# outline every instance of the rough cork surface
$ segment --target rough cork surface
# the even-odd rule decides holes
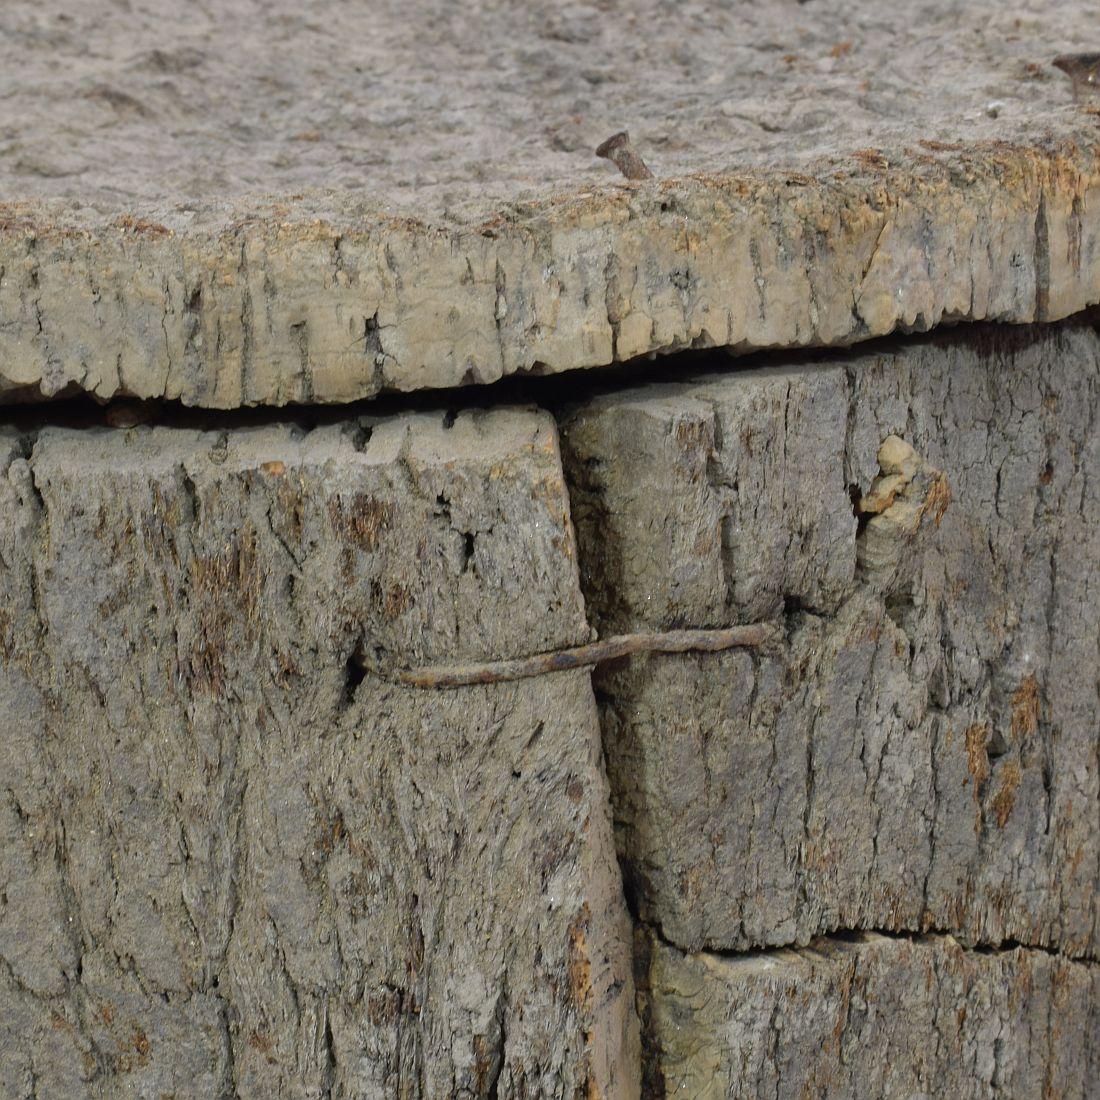
[[[1100,763],[1098,755],[1100,496],[1100,338],[1085,324],[1029,330],[985,329],[834,360],[731,373],[613,393],[583,404],[561,426],[590,615],[602,632],[778,619],[786,640],[776,651],[637,658],[596,672],[620,855],[637,912],[680,949],[739,950],[804,942],[834,928],[941,929],[976,944],[1021,943],[1094,958],[1100,948]]]
[[[70,392],[169,398],[204,406],[345,401],[377,393],[490,381],[508,373],[593,367],[687,346],[767,347],[845,343],[961,317],[1022,322],[1060,317],[1100,300],[1100,147],[1096,115],[1049,62],[1060,52],[1095,48],[1089,5],[1048,0],[991,9],[958,2],[736,5],[723,12],[704,5],[492,3],[459,9],[437,2],[349,5],[231,0],[216,6],[15,0],[0,15],[0,393],[17,400]],[[629,184],[593,153],[598,143],[625,127],[658,178]]]
[[[646,1000],[651,1051],[660,1061],[651,1071],[656,1095],[704,1100],[804,1100],[862,1100],[867,1097],[948,1097],[959,1100],[1011,1097],[1015,1100],[1090,1100],[1100,1076],[1100,968],[1025,949],[986,953],[965,952],[950,936],[899,938],[864,933],[849,938],[816,940],[811,948],[737,957],[688,956],[659,943],[643,944],[651,957]]]
[[[888,1095],[1086,1096],[1100,1048],[1096,995],[1099,770],[1097,748],[1100,337],[1081,319],[1034,330],[981,328],[882,344],[862,354],[801,356],[769,369],[716,372],[575,401],[558,418],[530,407],[348,418],[312,430],[280,423],[208,430],[182,426],[0,430],[0,1092],[15,1097],[528,1098],[776,1095],[865,1095],[872,1080]],[[719,626],[749,619],[778,622],[783,640],[769,651],[657,656],[453,692],[394,684],[396,667],[530,655],[621,630]],[[930,941],[878,934],[936,932]]]
[[[305,431],[275,426],[225,433],[156,427],[122,431],[44,429],[32,437],[0,437],[0,776],[0,1093],[5,1097],[556,1097],[634,1097],[638,1062],[627,918],[612,840],[595,705],[585,672],[439,694],[388,683],[392,665],[566,646],[588,638],[554,424],[545,412],[499,410],[450,418],[416,415]]]

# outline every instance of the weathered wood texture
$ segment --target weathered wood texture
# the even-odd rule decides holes
[[[1026,949],[985,953],[966,951],[949,937],[892,938],[862,933],[848,940],[822,939],[807,948],[727,958],[711,955],[686,955],[659,943],[642,945],[651,962],[645,1002],[651,1046],[660,1066],[649,1083],[662,1095],[713,1100],[863,1100],[870,1098],[950,1097],[959,1100],[1011,1097],[1015,1100],[1090,1100],[1100,1077],[1100,968]]]
[[[386,390],[406,391],[491,381],[507,374],[588,368],[685,347],[752,348],[839,344],[959,318],[1028,322],[1057,318],[1100,301],[1100,156],[1094,104],[1075,100],[1070,79],[1050,64],[1058,53],[1096,48],[1092,6],[1075,0],[979,7],[961,0],[702,6],[663,3],[536,5],[509,0],[461,11],[441,0],[349,4],[224,0],[208,11],[163,0],[121,5],[111,0],[6,0],[0,21],[0,397],[15,399],[72,392],[166,398],[209,407],[351,400]],[[595,148],[625,126],[657,178],[625,182]]]
[[[722,1096],[820,1087],[988,1095],[1076,1095],[1097,1060],[1098,707],[1100,338],[1081,320],[1035,331],[972,329],[872,349],[586,398],[555,420],[540,410],[400,414],[318,427],[0,429],[0,1078],[4,1096],[355,1097],[636,1097],[644,1060],[647,1086]],[[406,669],[476,666],[583,647],[599,635],[727,628],[746,621],[775,624],[779,640],[758,649],[628,656],[600,667],[439,692],[393,682]],[[833,930],[949,932],[966,945],[859,937],[816,955],[717,956],[801,944]],[[616,847],[641,924],[634,961]],[[642,985],[644,1059],[635,1015],[634,972]],[[756,981],[782,962],[786,985]]]
[[[780,616],[787,629],[783,652],[638,657],[596,675],[620,854],[637,912],[679,948],[736,950],[801,943],[832,928],[943,929],[976,944],[1012,940],[1095,957],[1098,947],[1098,783],[1100,564],[1100,339],[1085,325],[1031,331],[963,331],[849,358],[719,375],[611,394],[581,405],[562,424],[589,613],[601,631],[713,627]],[[897,434],[922,456],[907,480],[876,479],[880,445]]]
[[[0,488],[0,952],[0,1092],[6,1097],[526,1097],[633,1096],[637,1060],[626,916],[613,846],[596,715],[587,675],[576,672],[440,695],[384,683],[370,668],[454,656],[465,660],[579,643],[589,636],[577,583],[575,553],[553,422],[546,413],[499,411],[447,418],[419,415],[306,432],[282,427],[223,433],[161,428],[116,431],[44,429],[34,439],[5,434]]]

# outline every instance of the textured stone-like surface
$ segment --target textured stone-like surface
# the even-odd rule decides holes
[[[1100,968],[1025,949],[987,953],[965,951],[949,937],[931,936],[911,940],[864,933],[849,940],[819,939],[811,948],[729,958],[710,955],[691,956],[657,943],[651,944],[648,1003],[654,1094],[712,1100],[756,1097],[782,1100],[803,1098],[926,1097],[1088,1100],[1100,1078]]]
[[[1089,4],[1036,0],[980,11],[959,0],[921,1],[902,14],[862,0],[843,7],[778,2],[725,6],[569,2],[552,8],[495,0],[459,12],[443,0],[392,0],[355,7],[324,0],[221,0],[216,8],[183,9],[167,0],[134,3],[9,0],[0,14],[0,94],[6,106],[0,148],[0,185],[4,192],[94,203],[100,209],[133,212],[133,203],[222,202],[244,196],[329,188],[339,197],[438,212],[484,199],[511,200],[552,187],[591,186],[615,177],[615,169],[593,156],[596,144],[626,126],[658,174],[721,173],[734,165],[774,166],[804,156],[878,142],[919,122],[932,138],[997,139],[1071,105],[1071,82],[1048,63],[1059,52],[1092,49]]]
[[[1090,6],[1049,0],[992,10],[962,3],[795,5],[570,4],[552,11],[508,0],[457,14],[438,0],[353,6],[229,0],[210,13],[155,0],[132,4],[14,1],[0,15],[0,393],[11,399],[78,391],[171,398],[202,406],[348,400],[378,392],[491,381],[507,373],[591,367],[683,346],[764,347],[847,343],[901,328],[928,328],[944,317],[1020,321],[1060,317],[1100,300],[1098,152],[1094,106],[1074,102],[1069,80],[1049,64],[1059,52],[1092,48]],[[659,179],[626,186],[593,149],[626,126]]]
[[[602,632],[780,619],[787,633],[780,652],[641,657],[597,672],[619,847],[638,912],[679,947],[733,949],[800,943],[831,928],[945,929],[969,941],[1050,945],[1071,954],[1095,955],[1098,944],[1098,638],[1100,341],[1090,327],[1074,324],[1027,333],[988,329],[914,342],[850,358],[706,377],[679,385],[655,385],[593,399],[564,421],[563,434],[589,609]],[[871,494],[881,443],[893,434],[905,440],[926,462],[907,485]]]
[[[584,673],[440,694],[393,686],[384,677],[395,662],[524,653],[587,638],[554,424],[544,413],[502,410],[484,414],[416,415],[314,430],[267,427],[224,433],[162,428],[116,431],[43,429],[34,440],[4,435],[0,566],[0,1092],[5,1096],[360,1097],[631,1095],[635,1068],[628,932],[613,849],[594,702]]]

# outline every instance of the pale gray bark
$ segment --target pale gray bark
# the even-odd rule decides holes
[[[632,1095],[637,1063],[626,917],[611,837],[596,714],[585,672],[441,694],[385,683],[369,666],[552,648],[588,638],[554,427],[547,414],[501,410],[446,422],[426,414],[306,433],[278,427],[222,433],[159,428],[123,432],[42,430],[34,440],[5,436],[0,543],[0,775],[0,1091],[4,1096],[395,1097]]]
[[[563,417],[564,461],[552,417],[534,410],[400,414],[318,427],[2,429],[0,497],[0,1092],[14,1096],[513,1097],[636,1097],[644,1060],[647,1089],[727,1096],[809,1091],[980,1096],[1083,1095],[1096,1070],[1097,678],[1100,341],[1084,322],[1028,332],[980,330],[585,399]],[[752,649],[627,657],[589,673],[578,669],[449,690],[393,682],[412,669],[516,668],[624,631],[647,636],[759,621],[775,624],[779,640]],[[627,919],[615,846],[640,923],[634,958],[646,1031],[639,1050]],[[840,928],[841,942],[791,954],[756,949],[798,945]],[[938,933],[926,942],[878,935],[897,928]]]
[[[596,673],[620,851],[638,913],[682,949],[737,949],[797,943],[834,928],[942,929],[979,944],[1013,940],[1093,957],[1097,952],[1098,816],[1100,477],[1100,340],[1084,325],[1027,333],[963,333],[834,361],[726,374],[607,395],[578,408],[563,425],[588,606],[603,632],[778,619],[787,631],[782,652],[640,657]],[[856,518],[853,501],[872,487],[880,444],[895,433],[923,455],[925,467],[886,510]]]
[[[660,943],[646,944],[651,985],[644,1000],[651,1029],[649,1040],[661,1068],[650,1082],[659,1094],[711,1100],[803,1100],[863,1100],[868,1097],[1041,1100],[1089,1100],[1100,1077],[1100,968],[1027,949],[982,953],[966,951],[949,937],[892,938],[867,932],[847,939],[822,939],[805,948],[726,958],[712,955],[687,955]]]

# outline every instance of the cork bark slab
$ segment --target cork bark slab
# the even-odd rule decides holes
[[[6,1096],[361,1097],[634,1095],[637,1064],[627,922],[613,846],[595,705],[583,671],[439,695],[390,683],[395,665],[551,648],[588,639],[554,423],[546,413],[504,410],[451,417],[412,415],[306,431],[279,426],[224,433],[162,427],[120,431],[43,429],[32,438],[4,435],[0,553],[0,1091]]]
[[[726,374],[608,394],[583,404],[566,417],[562,429],[589,610],[601,631],[723,625],[768,618],[782,624],[786,640],[774,651],[638,658],[598,670],[597,679],[620,854],[640,917],[685,950],[784,946],[836,928],[943,929],[973,943],[1021,942],[1094,958],[1100,941],[1096,885],[1100,882],[1097,590],[1100,339],[1084,324],[1028,332],[977,330],[837,360]],[[909,482],[883,495],[878,456],[883,441],[896,434],[922,461]]]
[[[15,0],[0,13],[0,389],[7,401],[71,393],[163,397],[205,407],[344,401],[375,394],[491,381],[507,374],[593,367],[686,347],[752,348],[840,344],[960,318],[1024,322],[1062,317],[1100,300],[1100,167],[1095,108],[1050,61],[1061,52],[1094,48],[1090,5],[1060,0],[979,9],[961,2],[736,5],[723,12],[655,3],[542,7],[510,1],[460,13],[437,0],[358,6],[231,0],[198,10],[156,0],[131,5]],[[599,142],[626,127],[657,179],[627,183],[593,153]]]
[[[911,939],[862,934],[846,939],[816,940],[812,948],[737,957],[687,955],[659,943],[645,946],[650,962],[646,999],[653,1053],[661,1058],[652,1080],[663,1088],[657,1095],[697,1097],[701,1100],[797,1100],[809,1096],[830,1100],[857,1100],[864,1097],[950,1097],[966,1100],[1008,1095],[1019,1100],[1088,1100],[1100,1075],[1096,1041],[1100,1033],[1100,968],[1027,949],[985,953],[965,951],[948,935]]]

